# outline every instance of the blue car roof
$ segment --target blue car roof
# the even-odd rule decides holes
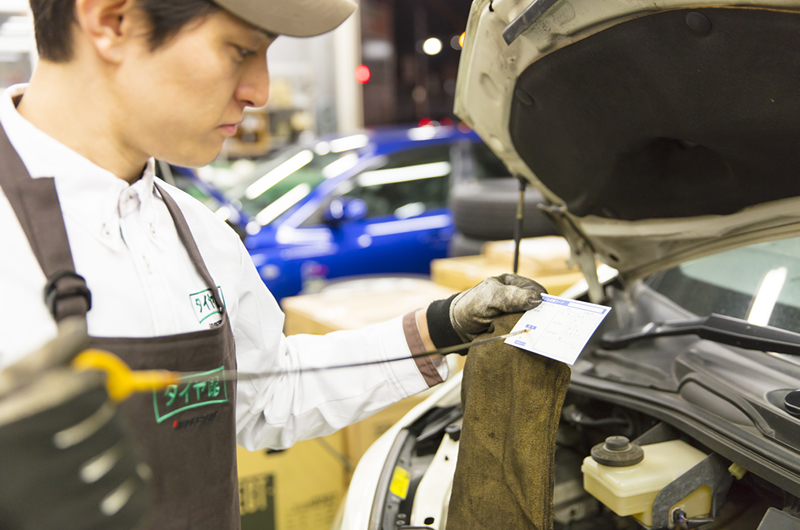
[[[473,142],[482,141],[477,133],[469,129],[462,130],[457,126],[425,127],[401,126],[389,126],[366,129],[345,134],[333,134],[321,136],[313,140],[310,144],[316,144],[322,141],[330,141],[362,134],[369,138],[369,144],[360,150],[359,155],[364,151],[370,151],[376,154],[388,154],[410,148],[417,145],[426,143],[430,144],[451,142],[461,139]]]
[[[301,144],[295,144],[286,149],[313,148],[323,142],[329,142],[359,135],[366,135],[369,141],[363,146],[355,151],[360,158],[388,155],[418,146],[453,142],[458,141],[481,142],[480,136],[470,129],[453,126],[427,126],[423,127],[403,126],[387,126],[354,131],[346,134],[335,134],[323,135]],[[198,178],[192,170],[186,170],[205,192],[239,213],[240,223],[243,227],[251,219],[241,208],[232,205],[230,201],[212,185]],[[321,194],[326,194],[329,188],[337,185],[344,174],[332,178],[312,191],[307,198],[285,212],[279,218],[288,217],[303,204]]]

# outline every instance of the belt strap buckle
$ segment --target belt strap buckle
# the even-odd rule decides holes
[[[49,277],[44,290],[45,303],[53,317],[58,321],[57,312],[57,303],[65,299],[77,296],[83,297],[87,303],[87,312],[92,308],[92,298],[91,293],[86,284],[85,278],[72,271],[60,271]],[[65,287],[59,288],[59,282],[66,279],[78,280],[75,284]]]

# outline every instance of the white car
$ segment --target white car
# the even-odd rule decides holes
[[[575,364],[560,423],[555,458],[555,529],[695,528],[773,530],[800,528],[800,0],[690,2],[681,0],[475,0],[471,11],[458,79],[456,109],[515,174],[522,175],[550,201],[546,211],[566,239],[587,280],[567,294],[614,308]],[[445,529],[461,424],[461,374],[457,374],[375,443],[356,469],[338,528],[349,530]],[[682,453],[674,453],[675,474],[655,487],[653,504],[633,513],[625,508],[626,492],[613,490],[606,481],[615,468],[598,464],[589,453],[593,446],[614,435],[625,436],[655,455],[656,443],[677,445],[700,457],[700,463],[687,463]],[[409,477],[409,488],[398,496],[391,484],[398,468]],[[708,499],[690,507],[684,502],[701,485]],[[619,271],[618,276],[597,274],[596,259]],[[636,470],[647,475],[646,457]]]

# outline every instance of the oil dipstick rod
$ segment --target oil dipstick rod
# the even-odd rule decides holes
[[[523,175],[515,175],[519,182],[519,199],[517,207],[514,231],[514,239],[515,245],[513,269],[514,274],[518,274],[521,241],[524,225],[525,195],[527,181]]]

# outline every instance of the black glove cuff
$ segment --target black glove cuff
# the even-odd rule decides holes
[[[429,306],[426,313],[429,335],[434,345],[437,349],[462,344],[463,342],[453,327],[450,317],[450,306],[454,299],[458,293],[448,298],[432,302]]]

